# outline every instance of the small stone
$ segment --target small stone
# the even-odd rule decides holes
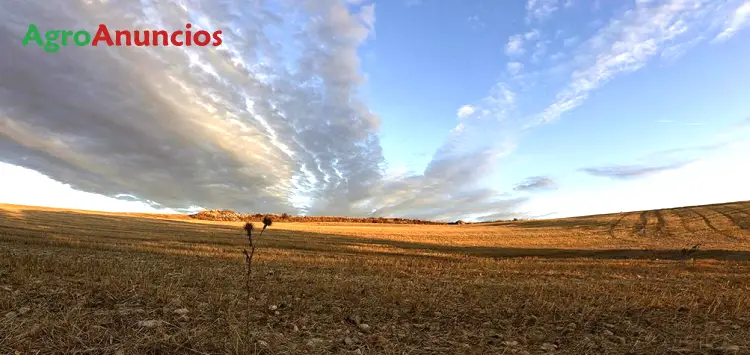
[[[28,313],[31,310],[30,307],[23,307],[18,310],[18,314],[21,315]]]
[[[609,328],[612,329],[616,327],[612,324],[608,323],[604,323],[604,326],[607,328]]]
[[[359,324],[359,329],[364,332],[369,332],[371,328],[368,324],[364,323],[360,323],[362,324]]]
[[[308,340],[306,344],[308,346],[314,346],[322,342],[323,342],[323,340],[319,338],[313,338],[309,340]]]
[[[274,315],[277,316],[281,315],[280,314],[280,312],[278,311],[274,311]]]
[[[613,332],[607,329],[603,331],[603,334],[607,336],[613,336],[614,334]]]
[[[298,332],[299,331],[299,327],[297,325],[293,325],[293,330],[294,332]]]
[[[541,347],[542,350],[551,351],[553,351],[557,349],[557,345],[549,343],[543,343]]]
[[[269,310],[272,311],[276,311],[278,308],[279,307],[275,305],[271,305],[270,307],[269,305]]]
[[[186,308],[181,308],[174,310],[173,313],[180,315],[185,315],[189,313],[189,310]]]
[[[257,343],[260,347],[262,347],[267,348],[269,345],[266,341],[262,340],[258,340]]]
[[[503,341],[503,344],[507,346],[512,346],[510,347],[518,346],[519,344],[519,342],[517,341]]]
[[[575,329],[577,328],[577,324],[573,322],[570,323],[566,326],[571,329]]]
[[[351,346],[355,343],[354,342],[350,337],[346,337],[344,340],[344,342],[347,346]]]
[[[359,355],[363,354],[362,353],[362,350],[358,348],[359,349],[354,350],[353,353]]]
[[[627,342],[625,337],[618,336],[617,338],[619,343],[622,345],[625,345],[626,343]]]
[[[533,342],[540,343],[538,342],[542,342],[546,339],[545,335],[539,332],[535,332],[529,335],[529,339]]]
[[[740,349],[740,347],[736,345],[726,345],[718,347],[715,349],[717,350],[724,353],[734,353],[739,351]]]
[[[163,322],[160,320],[145,320],[143,321],[139,321],[137,326],[150,328],[155,327],[161,325]]]

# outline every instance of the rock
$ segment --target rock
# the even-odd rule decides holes
[[[348,346],[352,346],[354,343],[354,342],[350,337],[346,337],[344,340],[344,344]]]
[[[364,323],[360,323],[359,326],[358,326],[361,331],[365,332],[369,332],[371,329],[371,328],[368,324]]]
[[[309,340],[308,340],[306,344],[308,346],[314,346],[323,342],[323,340],[319,338],[313,338]]]
[[[139,321],[137,326],[150,328],[155,327],[160,325],[164,322],[160,320],[146,320],[142,321]]]
[[[627,342],[625,337],[618,336],[617,338],[618,342],[622,345],[625,345]]]
[[[551,351],[553,351],[557,349],[557,345],[549,343],[543,343],[541,347],[542,350]]]
[[[613,332],[607,329],[606,328],[603,332],[604,335],[609,336],[613,336],[614,334]]]
[[[570,323],[566,326],[571,329],[575,329],[577,328],[577,324],[573,322]]]
[[[275,305],[271,305],[270,307],[269,305],[269,310],[272,311],[276,311],[278,308],[279,307]]]
[[[718,351],[725,353],[734,353],[739,352],[740,348],[739,346],[735,345],[725,345],[715,348]]]
[[[518,341],[503,341],[503,343],[504,345],[512,347],[520,345]]]
[[[28,313],[31,310],[30,307],[23,307],[18,310],[18,314],[21,315]]]
[[[298,332],[299,331],[299,327],[297,325],[293,325],[293,330],[294,332]]]
[[[358,348],[359,349],[354,350],[353,353],[359,355],[363,354],[362,353],[362,350]]]
[[[262,340],[258,340],[257,343],[260,347],[262,347],[267,348],[269,345],[266,341]]]
[[[180,315],[185,315],[189,313],[189,310],[186,308],[181,308],[174,310],[173,313]]]
[[[278,311],[274,311],[274,315],[277,316],[281,315],[280,314],[280,312]]]
[[[540,343],[538,342],[542,342],[546,339],[545,335],[539,332],[535,332],[529,335],[529,339],[533,342]]]
[[[616,327],[612,324],[608,323],[604,323],[604,326],[607,328],[613,329]]]

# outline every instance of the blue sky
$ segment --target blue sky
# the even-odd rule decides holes
[[[623,2],[564,0],[490,1],[439,1],[433,0],[268,2],[249,5],[231,0],[218,7],[204,1],[143,1],[139,7],[123,2],[84,4],[64,11],[64,1],[17,3],[16,13],[27,22],[7,18],[3,30],[16,36],[0,38],[4,47],[17,46],[0,68],[7,77],[0,90],[0,202],[125,211],[225,208],[257,212],[397,216],[450,220],[459,218],[485,220],[519,217],[557,217],[750,199],[750,166],[742,163],[750,149],[750,109],[747,62],[750,57],[750,1],[644,0]],[[51,28],[91,27],[100,22],[128,27],[151,25],[179,28],[188,20],[207,29],[230,28],[222,48],[119,48],[66,51],[54,60],[18,45],[28,22]],[[41,76],[36,68],[54,69],[66,60],[74,61],[70,76]],[[108,64],[91,62],[116,57]]]

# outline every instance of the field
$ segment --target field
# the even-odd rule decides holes
[[[243,354],[250,353],[283,354],[695,354],[750,353],[750,203],[727,204],[552,220],[460,225],[403,225],[339,223],[275,223],[257,240],[248,328],[246,321],[244,260],[241,251],[246,242],[241,223],[197,221],[184,216],[97,213],[0,204],[0,354],[71,353],[102,354]]]

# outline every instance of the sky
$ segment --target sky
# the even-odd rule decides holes
[[[0,14],[0,203],[9,203],[111,211],[180,212],[225,208],[243,212],[318,215],[376,216],[475,221],[517,218],[547,218],[750,200],[750,99],[750,0],[687,0],[585,1],[581,0],[453,1],[431,0],[223,0],[11,0]],[[31,22],[42,31],[55,29],[95,31],[100,22],[114,29],[182,29],[189,21],[195,30],[224,31],[220,47],[66,47],[54,54],[20,44]]]

